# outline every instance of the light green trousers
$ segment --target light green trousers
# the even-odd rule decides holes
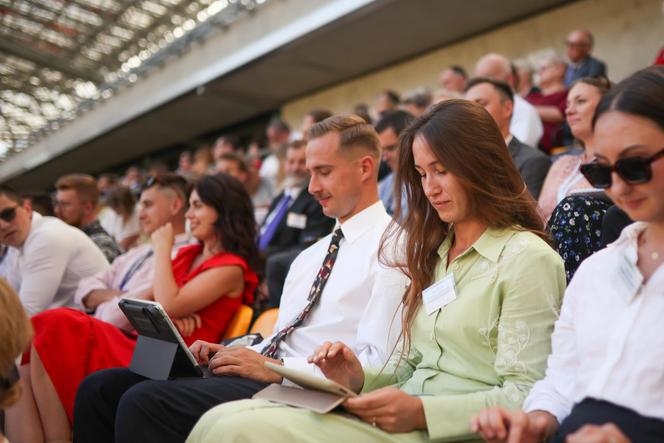
[[[187,439],[187,443],[254,442],[284,442],[289,443],[304,442],[328,442],[332,443],[355,442],[367,442],[420,443],[428,441],[428,433],[420,431],[392,435],[349,415],[335,413],[319,414],[308,410],[286,406],[262,400],[241,400],[220,405],[212,409],[202,416]]]

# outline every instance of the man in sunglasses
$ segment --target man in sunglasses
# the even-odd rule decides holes
[[[7,262],[3,267],[4,276],[17,292],[28,314],[33,315],[49,308],[73,305],[73,295],[81,279],[105,270],[109,266],[105,256],[86,234],[54,217],[43,217],[32,209],[13,189],[0,185],[0,242],[10,247],[5,259]]]
[[[126,253],[119,256],[107,270],[82,280],[75,294],[76,304],[99,319],[113,324],[122,329],[131,329],[129,322],[118,306],[119,299],[123,297],[141,298],[148,293],[145,291],[152,288],[154,278],[153,250],[151,245],[147,244],[132,249]],[[149,236],[161,226],[171,223],[176,238],[172,252],[173,258],[179,248],[191,242],[191,237],[185,233],[185,218],[191,186],[184,177],[171,173],[163,173],[150,178],[144,187],[139,202],[139,219],[144,233]]]

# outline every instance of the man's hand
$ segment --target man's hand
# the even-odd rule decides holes
[[[156,251],[160,247],[164,250],[169,251],[169,255],[173,247],[175,235],[173,229],[172,224],[169,222],[160,227],[152,233],[151,238],[152,244]]]
[[[348,398],[343,404],[348,411],[356,415],[366,422],[387,432],[394,433],[401,433],[426,429],[426,422],[422,400],[418,397],[412,396],[394,387],[387,387],[355,397]]]
[[[263,364],[267,361],[281,365],[281,361],[268,358],[252,350],[242,347],[225,347],[217,352],[210,360],[208,366],[212,373],[216,375],[221,375],[238,376],[267,383],[282,383],[282,377],[269,369]]]
[[[573,434],[568,435],[566,439],[566,443],[632,443],[620,430],[614,423],[607,423],[602,425],[586,425]]]
[[[330,343],[326,341],[322,346],[318,347],[308,359],[308,362],[317,365],[326,377],[340,384],[349,388],[355,392],[360,392],[364,384],[364,372],[361,364],[353,352],[348,346],[341,342]]]
[[[490,443],[540,443],[557,428],[558,424],[555,418],[547,412],[541,411],[535,411],[528,414],[521,410],[514,410],[510,411],[499,407],[494,407],[483,410],[471,420],[471,430],[480,434],[484,440]]]
[[[224,345],[213,343],[206,342],[201,340],[196,340],[189,348],[190,351],[196,359],[199,364],[208,364],[211,357],[219,351],[224,348]]]
[[[84,307],[89,311],[94,311],[100,304],[110,300],[117,296],[121,296],[123,293],[123,291],[110,289],[97,289],[89,292],[82,300]]]

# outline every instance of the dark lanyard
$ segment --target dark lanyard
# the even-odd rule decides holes
[[[124,291],[125,287],[128,282],[133,276],[149,258],[153,255],[154,252],[151,248],[147,253],[140,257],[136,260],[125,274],[119,286],[119,291]]]

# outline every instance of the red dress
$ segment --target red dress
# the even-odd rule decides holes
[[[73,409],[76,391],[81,381],[92,372],[113,367],[125,367],[129,365],[136,342],[135,336],[123,332],[112,324],[98,320],[80,311],[68,308],[60,308],[46,311],[32,317],[32,321],[35,333],[32,344],[40,357],[62,403],[71,423],[73,419]],[[202,324],[190,337],[183,337],[188,345],[199,339],[211,342],[219,342],[227,325],[241,303],[251,304],[258,279],[256,274],[241,257],[228,253],[220,253],[210,258],[195,268],[190,268],[203,247],[197,244],[181,248],[172,263],[174,276],[178,287],[184,286],[187,282],[208,269],[225,266],[239,266],[244,270],[244,297],[231,298],[221,295],[218,299],[198,312]]]
[[[525,99],[534,106],[552,106],[557,107],[565,119],[566,101],[569,90],[565,89],[548,95],[544,95],[539,92],[530,93]],[[543,134],[540,143],[540,148],[547,153],[553,148],[560,146],[563,141],[563,127],[564,123],[559,124],[555,123],[542,121],[543,125]]]

